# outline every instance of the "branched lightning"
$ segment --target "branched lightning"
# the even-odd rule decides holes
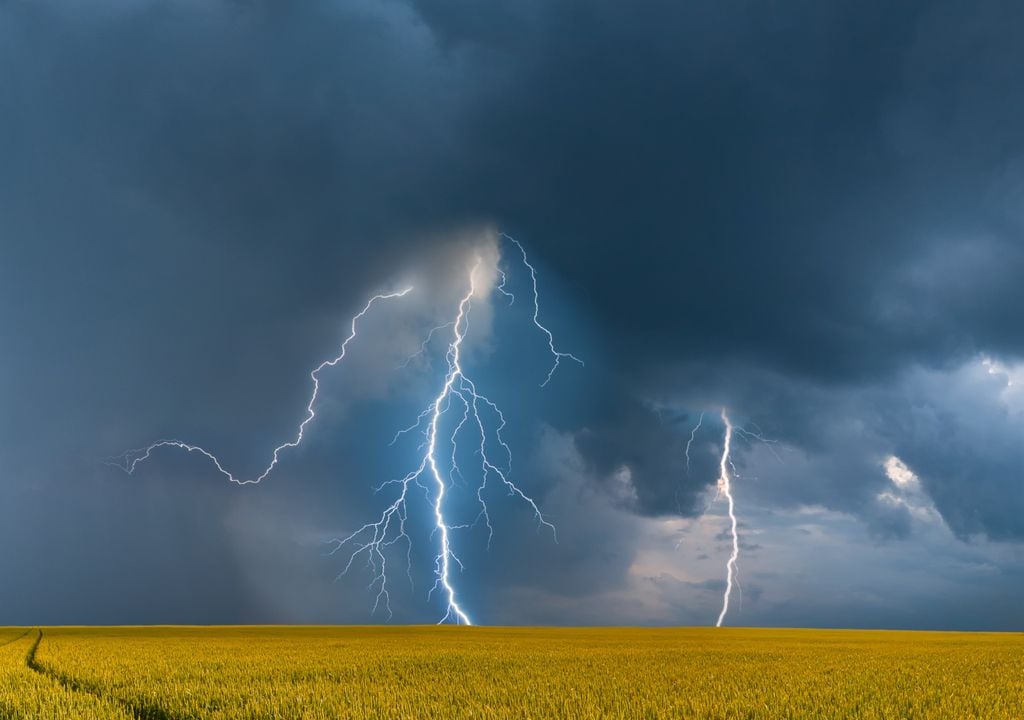
[[[522,256],[522,261],[529,271],[532,283],[534,303],[533,324],[546,335],[551,353],[554,358],[553,364],[545,380],[541,384],[542,388],[550,382],[562,359],[568,358],[583,366],[583,361],[575,355],[557,350],[553,335],[549,329],[540,322],[539,317],[540,310],[538,285],[535,268],[529,261],[524,247],[514,238],[502,232],[502,236],[517,246]]]
[[[225,468],[217,456],[200,446],[173,439],[159,440],[143,448],[127,451],[118,456],[107,458],[106,464],[120,468],[129,474],[133,474],[138,464],[149,459],[154,450],[164,447],[173,447],[201,454],[210,460],[219,472],[231,482],[239,485],[256,484],[268,477],[277,465],[282,451],[296,447],[302,442],[306,428],[315,417],[315,407],[320,388],[319,373],[329,367],[334,367],[345,358],[349,343],[357,336],[357,324],[369,311],[375,302],[402,297],[411,292],[413,288],[409,287],[399,291],[374,295],[351,320],[349,334],[342,343],[338,355],[321,363],[309,373],[313,383],[313,390],[306,409],[306,417],[299,425],[295,438],[274,448],[271,461],[257,477],[249,479],[241,479]]]
[[[385,482],[375,489],[396,488],[396,494],[379,518],[332,542],[331,555],[345,550],[350,554],[339,576],[347,574],[358,558],[363,558],[373,574],[369,587],[376,592],[372,611],[382,608],[391,616],[390,591],[387,562],[390,549],[404,545],[408,578],[412,583],[412,542],[408,530],[410,497],[421,492],[428,502],[433,528],[431,535],[438,543],[434,564],[435,581],[427,597],[437,592],[445,598],[445,612],[439,623],[473,624],[459,599],[453,579],[453,566],[463,567],[453,547],[454,532],[478,526],[486,527],[489,548],[494,529],[486,495],[494,488],[500,488],[530,508],[539,528],[548,528],[557,542],[555,526],[545,518],[536,502],[512,480],[512,451],[503,434],[507,424],[504,413],[463,370],[463,353],[474,296],[484,294],[479,273],[483,261],[478,254],[469,272],[469,288],[459,301],[454,319],[430,329],[418,350],[405,361],[404,368],[417,357],[426,354],[436,333],[450,329],[452,334],[445,355],[447,369],[439,391],[410,426],[396,432],[392,445],[408,432],[417,431],[424,437],[417,450],[421,453],[416,467],[403,477]],[[243,485],[258,483],[267,478],[277,465],[284,450],[296,447],[302,442],[306,428],[315,417],[322,370],[339,364],[346,356],[349,343],[356,337],[359,322],[377,301],[403,297],[413,289],[409,288],[396,292],[374,295],[351,321],[351,331],[341,345],[339,355],[321,363],[309,373],[314,385],[305,416],[293,439],[274,448],[269,465],[254,479],[241,479],[228,470],[216,455],[200,446],[178,440],[161,440],[107,460],[130,475],[159,448],[172,447],[203,455],[232,483]],[[459,438],[468,431],[476,437],[474,457],[479,457],[479,481],[472,493],[477,512],[469,522],[452,524],[446,516],[448,498],[459,477],[465,486],[465,477],[459,463]],[[545,336],[554,361],[541,387],[549,383],[562,358],[584,364],[577,356],[558,350],[552,332],[541,323],[536,271],[521,243],[506,235],[502,236],[516,245],[529,272],[533,290],[533,323]],[[494,266],[497,282],[490,286],[514,305],[515,297],[506,287],[507,277],[503,269]],[[441,461],[442,447],[446,442],[450,450]]]
[[[722,626],[729,609],[731,597],[734,585],[740,592],[738,562],[740,548],[738,534],[738,522],[735,511],[735,499],[732,492],[732,480],[740,476],[733,458],[733,439],[743,439],[751,446],[756,442],[764,444],[781,463],[782,459],[775,448],[788,449],[776,440],[767,438],[755,424],[751,423],[753,429],[734,424],[731,420],[725,407],[721,407],[720,414],[724,429],[724,441],[719,461],[719,470],[715,496],[709,500],[704,512],[723,495],[727,502],[731,550],[726,566],[727,583],[722,602],[722,607],[716,622],[716,626]],[[697,433],[702,426],[705,416],[702,412],[686,443],[685,454],[688,474],[690,461],[690,452]],[[742,609],[742,591],[739,600]],[[677,548],[683,543],[680,539]]]
[[[408,356],[404,362],[400,365],[398,369],[404,369],[410,365],[414,359],[422,356],[426,353],[435,333],[441,330],[449,328],[453,326],[453,322],[448,322],[434,327],[429,330],[427,335],[416,352]]]
[[[725,426],[724,444],[719,466],[720,474],[718,481],[718,489],[727,498],[732,546],[732,550],[727,563],[727,584],[723,599],[723,605],[716,623],[716,628],[721,626],[727,613],[739,554],[739,547],[737,527],[737,519],[735,513],[734,500],[731,490],[731,480],[729,471],[732,466],[730,454],[734,428],[724,407],[721,411],[721,418]]]
[[[410,425],[398,431],[392,441],[392,445],[407,433],[418,430],[424,438],[418,449],[422,454],[416,467],[402,478],[385,482],[377,490],[390,486],[398,487],[397,495],[376,521],[365,524],[348,535],[333,541],[332,553],[348,550],[348,560],[338,577],[349,572],[357,558],[363,556],[371,572],[370,590],[375,590],[374,611],[382,607],[391,616],[390,593],[387,572],[387,551],[398,543],[405,546],[407,564],[411,553],[412,541],[406,530],[410,494],[416,489],[422,492],[430,506],[438,546],[434,561],[434,583],[427,596],[439,592],[445,600],[445,612],[440,621],[469,625],[473,622],[460,602],[452,577],[453,565],[463,567],[453,547],[453,532],[482,524],[487,530],[489,547],[494,530],[485,494],[490,484],[496,484],[530,508],[538,525],[548,528],[557,542],[556,528],[541,512],[536,502],[511,480],[512,452],[503,435],[507,420],[498,405],[480,391],[463,367],[463,344],[468,330],[473,298],[478,292],[478,274],[482,261],[478,255],[470,269],[468,291],[461,297],[454,320],[432,329],[417,355],[423,353],[435,331],[450,327],[453,334],[446,353],[447,369],[440,391]],[[479,483],[475,489],[476,516],[469,522],[454,524],[447,519],[445,502],[458,477],[466,480],[457,458],[459,437],[469,429],[478,440],[475,456],[479,457]],[[529,263],[524,247],[509,236],[504,236],[518,247],[532,280],[534,300],[533,322],[547,337],[554,363],[542,386],[548,384],[561,358],[570,358],[583,365],[577,357],[557,350],[551,333],[539,320],[539,298],[535,268]],[[443,440],[451,449],[445,456],[447,473],[440,462],[442,424],[448,413],[454,414],[454,426]],[[506,274],[498,267],[497,274],[500,282],[493,287],[513,303],[515,297],[505,289]]]
[[[734,428],[735,432],[746,441],[749,445],[753,445],[754,441],[761,442],[781,464],[783,459],[775,448],[780,445],[778,440],[766,438],[759,428],[755,424],[753,430],[738,426]]]

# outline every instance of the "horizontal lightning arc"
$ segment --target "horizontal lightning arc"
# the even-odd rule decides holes
[[[399,291],[374,295],[351,320],[349,335],[343,341],[338,355],[330,359],[324,361],[309,373],[313,383],[313,390],[306,409],[307,413],[305,418],[299,425],[295,438],[274,448],[271,462],[257,477],[250,479],[241,479],[225,468],[217,456],[200,446],[173,439],[159,440],[146,447],[128,451],[118,456],[106,459],[105,464],[117,467],[132,475],[139,463],[146,461],[154,450],[164,447],[173,447],[201,454],[210,460],[219,472],[231,482],[239,485],[258,484],[270,475],[279,462],[281,452],[299,446],[303,439],[306,428],[315,417],[315,407],[320,388],[319,373],[329,367],[334,367],[345,358],[349,343],[357,336],[357,324],[377,301],[393,299],[403,297],[412,291],[412,286]]]

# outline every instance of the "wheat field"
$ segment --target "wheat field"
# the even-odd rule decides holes
[[[1024,719],[1024,635],[1014,634],[739,629],[531,628],[471,628],[449,627],[244,627],[0,628],[0,718],[150,718],[161,720],[190,718],[245,719],[268,718],[896,718]]]

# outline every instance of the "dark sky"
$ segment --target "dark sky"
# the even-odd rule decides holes
[[[359,562],[346,576],[327,542],[373,520],[392,499],[377,485],[416,467],[416,441],[387,444],[436,394],[444,375],[444,340],[403,368],[430,328],[450,320],[466,284],[467,257],[497,250],[516,303],[494,293],[477,303],[466,368],[505,410],[515,478],[559,529],[557,544],[515,499],[495,496],[492,547],[480,526],[456,533],[459,593],[477,621],[494,624],[709,624],[717,617],[729,548],[724,502],[714,494],[723,431],[718,408],[773,443],[736,439],[733,482],[740,523],[742,600],[730,612],[730,624],[1024,629],[1024,140],[1024,8],[1017,2],[652,1],[272,0],[0,0],[0,623],[373,622],[372,572]],[[324,375],[317,418],[303,441],[261,485],[231,485],[202,458],[163,448],[130,475],[104,465],[103,458],[169,436],[207,446],[241,476],[259,473],[274,446],[292,437],[310,395],[309,369],[336,353],[350,320],[372,294],[415,284],[416,298],[375,307],[345,362]],[[410,504],[411,579],[400,547],[391,559],[394,622],[436,622],[444,606],[430,590],[434,546],[425,498]],[[544,322],[585,367],[565,362],[543,389],[551,355],[531,319],[529,275],[501,231],[520,239],[537,268]],[[472,505],[452,497],[452,516],[472,519]],[[688,468],[683,450],[702,412]]]

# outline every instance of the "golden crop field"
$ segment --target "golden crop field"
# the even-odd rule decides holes
[[[0,629],[0,718],[231,718],[896,718],[1024,719],[1024,635],[996,634],[740,629],[633,629],[471,628],[447,627],[221,627]]]

